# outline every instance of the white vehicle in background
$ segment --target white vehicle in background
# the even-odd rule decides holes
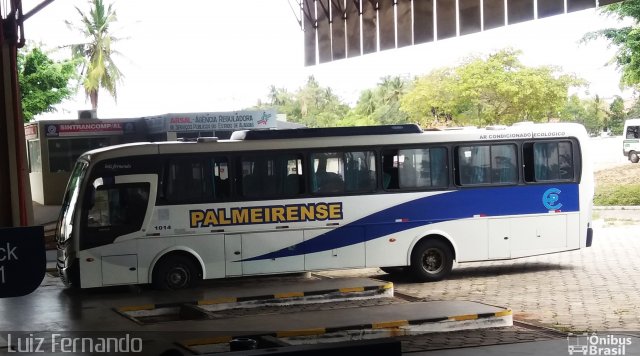
[[[633,163],[638,163],[640,160],[640,119],[630,119],[625,121],[624,129],[623,134],[623,154]]]

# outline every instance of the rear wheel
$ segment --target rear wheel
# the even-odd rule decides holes
[[[638,163],[640,160],[640,155],[638,155],[638,153],[634,151],[633,151],[629,153],[629,160],[633,163]]]
[[[432,239],[425,239],[418,243],[412,252],[410,269],[413,276],[420,281],[429,282],[442,280],[450,273],[453,263],[453,253],[451,249],[447,244],[440,240]]]
[[[172,255],[161,259],[154,269],[153,278],[153,284],[155,288],[166,290],[176,290],[188,288],[196,284],[201,278],[199,270],[191,258],[180,255]]]

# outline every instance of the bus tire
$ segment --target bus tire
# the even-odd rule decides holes
[[[155,288],[163,290],[176,290],[188,288],[194,286],[200,278],[199,277],[199,270],[191,258],[183,255],[168,255],[170,256],[163,257],[154,268],[152,283]]]
[[[419,242],[413,250],[411,257],[410,271],[414,278],[423,282],[432,282],[441,280],[449,274],[453,265],[453,253],[450,247],[444,242],[440,240],[431,238],[427,238]]]
[[[640,157],[637,152],[633,151],[632,150],[629,154],[629,160],[633,163],[638,163],[640,161]]]

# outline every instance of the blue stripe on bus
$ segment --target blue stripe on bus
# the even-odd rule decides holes
[[[575,212],[579,210],[578,184],[500,187],[465,189],[440,193],[400,204],[372,214],[306,241],[269,253],[238,261],[252,261],[286,257],[325,251],[365,242],[381,237],[417,227],[440,222],[470,218],[477,215],[490,217],[547,213],[551,210],[558,210],[562,212]],[[380,199],[384,199],[384,195],[379,195]],[[364,230],[364,234],[356,232]],[[395,221],[403,218],[402,222]]]

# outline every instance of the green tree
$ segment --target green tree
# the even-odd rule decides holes
[[[277,88],[273,85],[271,85],[269,91],[269,96],[268,94],[269,101],[269,105],[274,106],[283,106],[290,105],[293,100],[290,93],[284,88]]]
[[[58,62],[51,60],[40,48],[33,48],[25,52],[26,51],[19,51],[17,65],[21,99],[23,111],[23,118],[25,122],[31,121],[37,114],[54,111],[54,104],[55,105],[70,97],[74,92],[70,84],[75,75],[75,64],[71,61],[62,61]]]
[[[360,96],[355,108],[355,112],[361,115],[370,116],[375,112],[378,105],[377,98],[373,90],[369,89],[365,89],[365,90],[361,92]]]
[[[404,112],[400,110],[400,100],[406,91],[408,84],[406,80],[398,76],[393,77],[388,76],[381,78],[381,80],[374,89],[367,89],[362,92],[354,110],[356,114],[367,117],[367,120],[361,120],[358,122],[365,122],[371,124],[385,124],[406,123],[408,119],[408,115]]]
[[[400,109],[401,104],[400,101],[401,99],[407,91],[408,84],[406,80],[398,76],[392,77],[382,77],[382,81],[380,82],[375,90],[377,98],[381,103],[373,114],[371,118],[374,121],[381,124],[387,124],[406,123],[409,119],[407,114]]]
[[[565,105],[561,110],[560,117],[563,121],[583,123],[584,119],[587,115],[586,103],[575,94],[569,97]]]
[[[629,109],[626,114],[626,119],[640,118],[640,98],[636,98],[636,99],[632,105]]]
[[[81,19],[82,26],[74,25],[67,21],[68,26],[82,33],[85,38],[85,43],[71,45],[74,58],[82,59],[81,74],[81,81],[87,96],[90,100],[93,109],[97,109],[98,105],[99,89],[104,89],[117,101],[117,86],[121,81],[123,75],[114,62],[113,57],[119,53],[112,47],[119,39],[110,33],[110,26],[118,19],[111,3],[106,8],[102,0],[89,0],[90,8],[88,12],[83,12],[80,8],[76,7]]]
[[[624,102],[622,98],[617,95],[612,102],[609,107],[608,120],[608,127],[612,135],[621,135],[624,127],[624,123],[626,115],[624,106]]]
[[[579,123],[583,125],[591,135],[598,135],[601,131],[609,126],[607,108],[604,102],[600,99],[598,95],[592,98],[581,99],[576,95],[572,95],[567,101],[560,114],[560,118],[565,121]]]
[[[440,125],[452,124],[452,120],[455,115],[466,110],[459,107],[462,102],[457,94],[458,78],[454,68],[441,68],[435,70],[424,76],[416,78],[411,88],[400,100],[400,109],[407,114],[410,120],[419,123],[422,127],[442,126]]]
[[[286,114],[288,121],[299,123],[309,127],[324,127],[340,125],[346,125],[343,120],[348,113],[350,109],[348,105],[344,104],[338,96],[334,94],[331,88],[322,87],[314,76],[309,76],[304,86],[300,88],[294,93],[289,93],[285,88],[277,88],[272,85],[269,89],[267,104],[258,103],[257,107],[262,108],[275,108],[279,113]]]
[[[639,25],[640,17],[640,1],[625,1],[602,7],[602,12],[607,15],[616,17],[621,20],[626,19],[633,19],[633,25],[617,28],[609,28],[598,31],[587,33],[581,41],[586,42],[598,38],[604,38],[614,45],[618,48],[615,56],[613,60],[622,71],[621,81],[621,85],[632,86],[640,83],[640,29]]]
[[[605,103],[596,95],[593,99],[589,99],[585,100],[586,115],[581,123],[584,125],[588,132],[592,135],[599,135],[600,133],[606,125],[606,110]]]
[[[485,58],[479,57],[471,57],[458,67],[438,69],[423,77],[417,79],[413,88],[401,99],[401,109],[409,114],[410,118],[424,122],[431,116],[431,123],[426,122],[427,126],[436,125],[446,124],[469,125],[511,124],[518,121],[545,121],[558,117],[567,100],[569,87],[581,85],[582,81],[571,75],[561,74],[557,68],[546,66],[532,68],[524,66],[518,59],[520,52],[510,49],[505,49],[492,54]]]

